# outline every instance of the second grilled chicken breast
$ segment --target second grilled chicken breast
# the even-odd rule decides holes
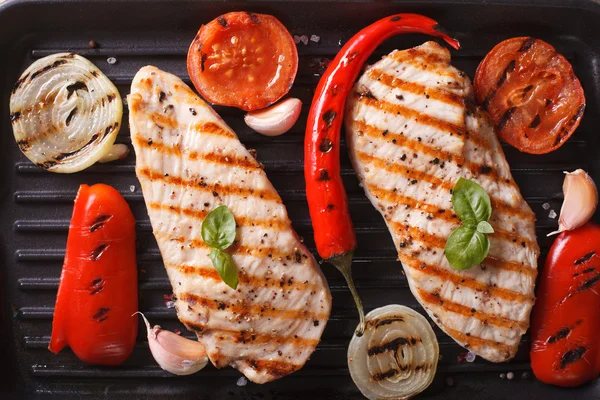
[[[493,129],[484,115],[474,108],[471,83],[465,74],[451,67],[449,51],[432,41],[420,46],[404,51],[394,51],[367,69],[355,86],[354,95],[347,101],[346,122],[348,143],[354,168],[371,202],[382,214],[391,233],[412,292],[433,320],[449,335],[461,345],[488,360],[498,362],[513,358],[521,338],[528,328],[530,312],[534,302],[534,289],[539,251],[535,235],[535,216],[520,194]],[[481,265],[465,271],[455,270],[449,266],[444,254],[445,243],[452,230],[461,223],[452,210],[451,190],[459,177],[474,180],[486,190],[491,199],[493,211],[490,221],[496,232],[490,236],[491,248],[488,256]]]
[[[135,76],[129,98],[131,135],[136,155],[136,169],[152,225],[176,299],[175,303],[179,319],[187,328],[196,332],[199,340],[206,348],[211,362],[218,368],[230,365],[242,372],[253,382],[262,383],[282,377],[301,368],[317,345],[330,314],[331,298],[327,282],[314,258],[302,243],[292,228],[284,205],[260,165],[240,142],[235,134],[214,111],[177,77],[153,67],[144,67]],[[239,287],[234,291],[222,281],[208,257],[210,250],[201,238],[201,223],[210,210],[224,203],[234,214],[238,226],[236,240],[230,250],[239,273]]]

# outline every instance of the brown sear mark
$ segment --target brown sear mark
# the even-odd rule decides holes
[[[201,57],[201,71],[204,72],[205,70],[205,64],[208,57],[207,53],[205,53],[201,51],[200,53]]]
[[[513,350],[510,345],[505,344],[492,340],[486,339],[470,334],[466,334],[443,325],[443,329],[451,336],[458,341],[466,344],[465,347],[477,349],[483,347],[487,347],[501,351],[506,359],[510,358]]]
[[[539,114],[536,114],[536,115],[532,121],[529,126],[529,128],[533,129],[539,126],[541,122],[541,118]]]
[[[91,295],[94,295],[100,292],[104,289],[105,281],[101,278],[96,278],[98,279],[93,280],[91,284],[88,289],[89,290]]]
[[[22,152],[26,152],[31,146],[28,139],[22,139],[17,142],[17,143],[19,147]]]
[[[525,39],[520,47],[517,51],[520,52],[524,52],[528,50],[532,47],[535,42],[535,39],[530,37],[529,37]]]
[[[98,309],[98,311],[91,317],[97,320],[98,322],[102,322],[108,318],[108,314],[110,310],[110,308],[106,308],[102,307]]]
[[[26,81],[29,76],[29,73],[27,74],[21,78],[19,78],[13,87],[12,93],[14,94],[18,91],[22,84]]]
[[[386,343],[368,348],[367,352],[368,356],[374,356],[385,352],[392,351],[397,351],[399,347],[403,346],[414,345],[422,340],[419,338],[409,338],[399,337],[386,342]]]
[[[197,124],[192,126],[192,129],[203,134],[209,134],[213,135],[226,137],[233,138],[237,139],[237,136],[233,132],[226,130],[216,123],[214,122],[208,122],[204,123]]]
[[[561,329],[555,334],[550,337],[549,337],[546,343],[548,344],[552,344],[565,338],[568,336],[572,329],[569,327],[565,327]]]
[[[112,215],[108,214],[105,214],[98,216],[92,223],[90,227],[90,232],[94,232],[99,229],[103,227],[106,222],[112,218]]]
[[[327,169],[322,168],[320,171],[319,178],[318,176],[317,181],[329,181],[330,179]]]
[[[371,320],[367,321],[367,325],[371,327],[378,328],[378,327],[388,325],[397,322],[404,322],[404,319],[401,317],[392,317],[388,318]]]
[[[95,133],[90,139],[87,143],[78,149],[71,152],[61,153],[54,157],[56,161],[60,161],[66,158],[72,157],[73,156],[84,150],[94,143],[98,138],[99,134]]]
[[[581,346],[574,349],[568,351],[563,354],[560,360],[560,364],[559,365],[560,369],[565,369],[568,365],[581,360],[584,355],[587,351],[587,347]]]
[[[32,81],[36,78],[44,73],[53,69],[68,62],[67,60],[61,59],[63,60],[58,60],[54,62],[50,65],[46,66],[39,70],[31,74],[30,82],[31,81]]]
[[[110,245],[104,243],[99,245],[93,250],[92,251],[89,256],[91,261],[96,261],[100,258],[103,253],[109,246]]]
[[[497,88],[499,88],[505,83],[509,73],[513,72],[515,68],[516,64],[516,60],[511,60],[507,65],[504,70],[501,76],[496,85]]]
[[[333,142],[332,144],[331,140],[326,137],[325,138],[324,137],[319,145],[319,150],[324,153],[326,153],[330,151],[333,147]]]
[[[18,112],[11,113],[10,118],[11,123],[13,123],[17,121],[21,118],[21,112],[17,111]]]
[[[217,19],[218,23],[223,27],[228,27],[228,23],[224,16],[219,16]]]
[[[395,22],[401,20],[401,17],[399,16],[395,16],[391,18],[390,21]]]
[[[586,105],[584,104],[580,106],[580,107],[570,120],[566,123],[564,127],[562,127],[554,143],[555,146],[562,142],[563,140],[569,133],[574,124],[578,121],[583,114],[585,110]]]
[[[496,126],[496,130],[500,131],[503,130],[506,125],[510,120],[512,118],[512,114],[516,111],[516,107],[514,106],[506,110],[500,120]]]
[[[247,362],[250,367],[260,373],[261,372],[267,371],[269,375],[276,377],[282,377],[290,374],[300,369],[301,365],[294,364],[290,362],[285,361],[273,360],[258,360],[248,359],[244,361]]]
[[[579,265],[584,263],[590,260],[596,253],[595,251],[591,251],[582,257],[578,259],[574,262],[574,265]]]
[[[379,382],[388,378],[390,378],[394,377],[402,372],[407,370],[409,366],[399,366],[399,369],[393,368],[388,370],[384,372],[380,372],[373,375],[372,378],[374,381]]]
[[[323,114],[322,118],[328,128],[332,125],[335,118],[336,118],[337,114],[335,111],[330,109]]]
[[[260,24],[260,21],[256,14],[255,14],[251,12],[246,12],[250,19],[253,23]]]

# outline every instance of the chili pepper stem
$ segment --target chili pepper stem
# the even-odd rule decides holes
[[[359,295],[353,280],[351,270],[353,254],[353,251],[347,253],[329,258],[327,261],[338,269],[342,274],[345,279],[353,297],[359,314],[359,326],[356,331],[356,336],[362,336],[365,329],[365,322],[364,309]]]

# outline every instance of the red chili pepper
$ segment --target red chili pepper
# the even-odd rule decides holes
[[[81,185],[75,201],[67,243],[66,254],[59,286],[52,328],[52,335],[49,348],[55,355],[68,345],[81,361],[103,365],[117,365],[122,363],[130,356],[136,341],[139,318],[132,316],[138,309],[135,220],[125,199],[112,186],[97,184],[92,186]]]
[[[353,283],[350,271],[353,253],[356,246],[356,238],[348,209],[347,198],[340,174],[340,132],[346,98],[363,66],[371,54],[383,41],[392,36],[405,33],[422,33],[442,38],[455,49],[459,49],[459,43],[444,33],[436,21],[417,14],[396,14],[380,20],[363,29],[347,42],[328,67],[318,84],[308,118],[305,139],[305,168],[306,190],[317,250],[320,256],[338,268],[347,280],[361,317],[360,333],[364,327],[364,317],[361,303]]]
[[[577,386],[596,378],[600,375],[600,343],[598,336],[600,329],[600,226],[593,223],[588,223],[577,230],[560,233],[549,252],[540,280],[536,305],[533,311],[532,328],[531,363],[535,376],[545,383],[567,387]]]

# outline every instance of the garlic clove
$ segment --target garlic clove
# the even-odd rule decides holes
[[[290,130],[296,122],[301,112],[302,102],[296,98],[289,98],[281,102],[265,109],[253,112],[249,112],[244,118],[245,122],[249,127],[257,132],[267,136],[278,136]]]
[[[129,153],[129,149],[127,145],[123,144],[113,144],[109,151],[100,158],[97,162],[104,163],[126,158]]]
[[[585,224],[593,215],[598,204],[598,194],[596,186],[591,177],[583,169],[578,169],[573,172],[565,172],[566,176],[563,185],[564,200],[561,208],[559,220],[559,230],[547,235],[550,236],[564,231],[573,230]]]
[[[192,374],[202,369],[207,365],[208,359],[204,346],[198,341],[187,339],[169,331],[161,329],[158,325],[151,327],[145,316],[141,312],[137,312],[143,317],[147,329],[149,346],[153,356],[161,368],[173,374],[180,375],[187,375]]]

